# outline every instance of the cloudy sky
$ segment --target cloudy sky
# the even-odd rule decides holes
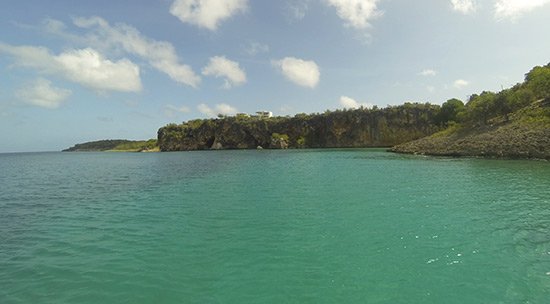
[[[79,142],[112,138],[140,139],[155,138],[157,129],[167,123],[239,112],[272,111],[275,115],[320,112],[330,109],[377,105],[381,107],[411,101],[441,103],[453,96],[465,100],[468,95],[485,90],[496,91],[522,81],[523,74],[534,66],[550,63],[550,0],[285,0],[275,1],[253,0],[109,0],[84,1],[63,0],[7,0],[0,3],[0,152],[60,150]]]

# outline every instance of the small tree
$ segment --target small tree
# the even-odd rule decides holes
[[[459,113],[464,111],[465,107],[463,102],[458,99],[454,98],[448,100],[442,104],[441,108],[436,118],[436,122],[440,125],[445,125],[452,121],[457,123],[459,120]]]
[[[547,98],[550,97],[550,64],[543,67],[538,66],[533,68],[530,72],[526,74],[525,81],[527,86],[532,92],[537,99]]]
[[[469,101],[467,104],[468,118],[473,122],[481,123],[486,124],[491,115],[491,112],[494,108],[495,93],[487,91],[485,91],[478,95],[475,94],[471,96]]]

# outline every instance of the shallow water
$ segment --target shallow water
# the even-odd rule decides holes
[[[550,295],[550,162],[438,158],[397,155],[374,149],[358,150],[220,151],[169,153],[52,153],[0,154],[0,303],[547,303]]]

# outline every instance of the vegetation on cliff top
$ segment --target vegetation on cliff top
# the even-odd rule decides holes
[[[83,152],[102,151],[125,152],[135,152],[154,151],[158,151],[157,141],[155,139],[151,139],[146,141],[115,140],[102,140],[89,142],[78,144],[70,148],[63,150],[63,152]]]
[[[275,149],[300,148],[371,147],[392,147],[393,152],[439,155],[455,155],[536,158],[550,159],[550,64],[535,67],[525,75],[525,81],[496,93],[487,91],[471,95],[466,103],[456,98],[444,102],[441,106],[428,103],[407,103],[397,106],[337,110],[313,114],[300,113],[292,117],[251,117],[243,114],[231,117],[222,117],[214,119],[197,119],[177,124],[170,124],[158,130],[158,139],[145,141],[105,140],[79,144],[63,151],[173,151],[219,149],[244,149],[267,148]]]
[[[158,142],[161,151],[172,151],[218,149],[293,148],[369,147],[387,147],[426,136],[440,130],[443,123],[439,121],[440,106],[427,103],[407,103],[399,106],[391,106],[382,109],[376,108],[370,109],[366,108],[330,111],[318,114],[298,114],[293,117],[249,117],[241,115],[234,117],[227,117],[220,119],[201,119],[193,120],[179,124],[170,124],[158,130]]]
[[[520,158],[539,158],[550,159],[550,63],[545,66],[539,66],[535,67],[525,75],[525,81],[517,84],[511,88],[496,92],[484,91],[479,94],[473,94],[465,105],[460,100],[452,99],[443,104],[440,114],[445,116],[448,128],[429,137],[394,147],[392,151],[404,153],[411,153],[435,155],[474,156],[482,156]]]

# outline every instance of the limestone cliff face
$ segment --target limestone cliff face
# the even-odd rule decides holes
[[[337,111],[311,115],[301,114],[291,117],[257,118],[229,117],[221,119],[193,120],[179,125],[171,124],[159,129],[158,134],[158,141],[161,151],[174,151],[220,149],[254,149],[258,147],[269,148],[325,148],[348,147],[371,147],[392,146],[429,135],[439,130],[432,120],[440,107],[427,104],[407,104],[402,106],[371,110],[365,109]],[[284,137],[284,142],[278,139],[274,140],[274,134]]]

